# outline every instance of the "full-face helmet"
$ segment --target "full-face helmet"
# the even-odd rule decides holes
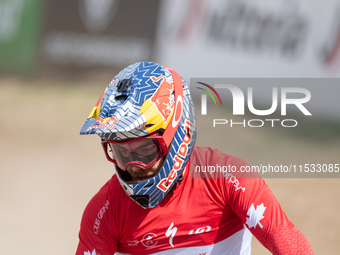
[[[117,176],[125,192],[136,202],[144,208],[155,208],[171,190],[180,177],[188,162],[193,149],[196,138],[196,123],[195,112],[188,87],[184,80],[172,69],[152,62],[138,62],[127,67],[120,71],[107,87],[88,117],[79,134],[97,134],[101,137],[104,150],[108,160],[114,163],[116,167]],[[150,178],[141,180],[133,180],[126,170],[131,164],[146,170],[161,158],[163,158],[162,165],[157,174]]]

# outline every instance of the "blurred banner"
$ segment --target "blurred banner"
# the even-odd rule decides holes
[[[156,16],[160,3],[156,0],[140,1],[124,0],[78,0],[74,1],[62,0],[58,1],[48,1],[46,13],[46,18],[44,30],[41,43],[41,60],[44,66],[69,70],[73,68],[93,68],[95,67],[122,68],[134,62],[150,59],[155,38]]]
[[[37,46],[40,29],[43,0],[0,0],[0,69],[1,73],[29,73],[35,69],[37,58]]]
[[[260,0],[175,0],[171,1],[163,1],[160,10],[157,38],[157,61],[182,72],[184,78],[195,77],[340,77],[340,2],[336,0],[299,0],[295,1],[279,0],[268,1]]]

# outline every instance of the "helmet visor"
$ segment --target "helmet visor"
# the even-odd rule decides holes
[[[162,157],[169,151],[162,137],[158,135],[154,135],[152,136],[146,137],[124,142],[120,142],[105,140],[102,141],[107,158],[121,169],[125,171],[129,165],[134,165],[144,169],[150,168],[152,166]]]

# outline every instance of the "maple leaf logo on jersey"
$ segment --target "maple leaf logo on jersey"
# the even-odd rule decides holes
[[[90,251],[86,252],[84,252],[84,255],[100,255],[96,253],[95,248],[92,252],[92,254]]]
[[[250,229],[252,227],[256,228],[257,224],[258,225],[262,228],[263,228],[262,223],[261,225],[260,220],[264,218],[263,214],[266,209],[266,207],[264,207],[263,202],[261,205],[257,205],[256,210],[253,203],[252,205],[251,205],[247,213],[248,217],[246,223]]]

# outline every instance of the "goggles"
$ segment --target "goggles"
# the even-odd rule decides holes
[[[149,168],[155,164],[162,157],[167,154],[168,148],[165,143],[163,138],[158,134],[144,137],[123,142],[119,142],[110,140],[103,140],[101,142],[108,160],[116,165],[122,170],[126,171],[127,167],[131,165],[137,166],[143,169]]]

